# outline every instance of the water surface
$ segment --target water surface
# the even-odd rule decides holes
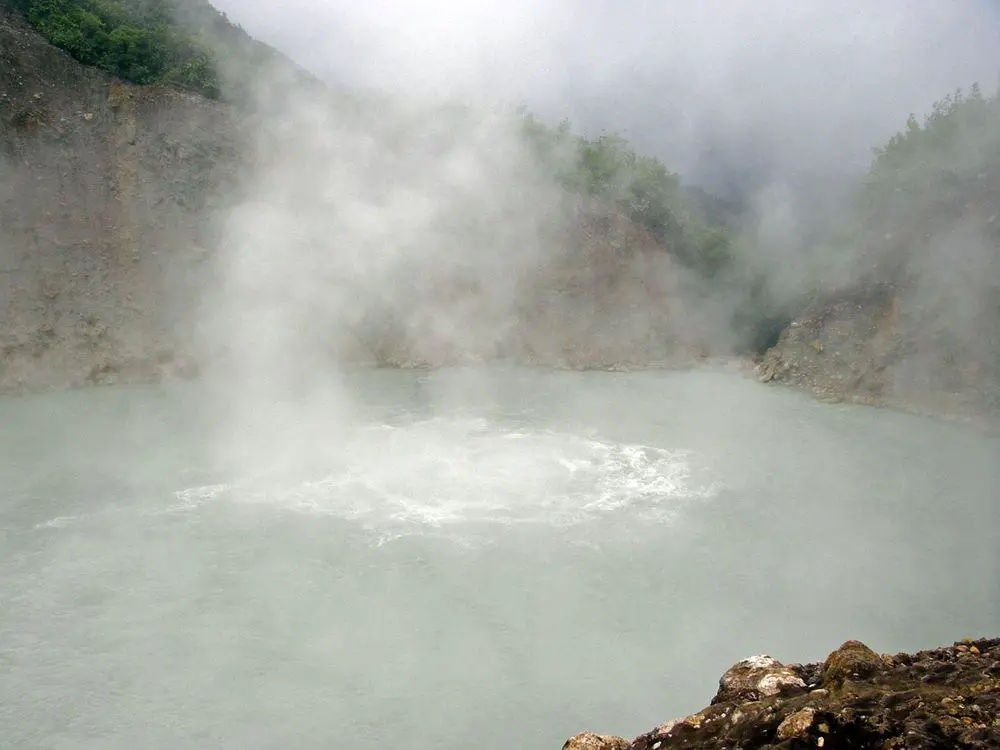
[[[816,660],[850,637],[883,651],[915,649],[1000,630],[998,489],[1000,441],[961,427],[883,410],[819,404],[798,394],[719,372],[559,373],[498,369],[355,373],[341,378],[321,395],[287,394],[257,401],[205,385],[100,389],[0,400],[0,721],[10,747],[83,748],[269,747],[554,748],[580,729],[631,735],[706,705],[724,668],[741,657],[765,651],[784,661]]]

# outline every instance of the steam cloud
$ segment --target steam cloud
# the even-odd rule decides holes
[[[738,300],[711,299],[673,263],[643,259],[628,271],[649,297],[615,307],[597,327],[584,325],[571,296],[545,303],[539,278],[554,279],[574,239],[564,194],[532,159],[504,102],[525,104],[552,122],[565,115],[590,135],[606,128],[625,133],[641,150],[657,154],[688,180],[719,191],[752,189],[750,236],[758,271],[763,267],[779,296],[791,298],[817,273],[835,274],[840,284],[856,273],[855,258],[823,258],[803,251],[848,184],[867,166],[871,148],[946,92],[974,80],[991,81],[1000,67],[1000,26],[995,9],[979,2],[915,3],[731,2],[651,4],[528,2],[498,3],[273,3],[221,0],[215,4],[248,30],[337,86],[373,93],[359,109],[314,95],[300,96],[262,85],[265,121],[254,123],[257,159],[245,201],[227,216],[219,268],[226,285],[212,333],[230,347],[232,375],[247,383],[251,402],[292,389],[302,393],[330,388],[330,359],[356,361],[374,357],[405,364],[430,359],[473,362],[510,352],[510,333],[535,307],[559,318],[546,324],[570,341],[598,338],[675,345],[704,340],[721,352],[732,342],[728,316]],[[517,341],[518,355],[538,349],[556,361],[565,341]],[[829,189],[803,193],[802,185],[819,183]]]
[[[645,153],[660,154],[671,168],[709,188],[721,186],[736,170],[759,175],[796,173],[838,175],[866,167],[871,148],[899,129],[909,113],[923,113],[944,93],[977,80],[990,91],[1000,72],[1000,12],[989,2],[970,0],[943,3],[890,0],[876,4],[853,0],[844,3],[725,0],[670,3],[542,0],[484,1],[456,4],[441,1],[353,3],[343,0],[275,4],[250,0],[220,0],[215,4],[255,35],[285,51],[297,61],[333,83],[407,96],[455,96],[522,103],[554,121],[567,116],[590,134],[606,129],[622,132]]]

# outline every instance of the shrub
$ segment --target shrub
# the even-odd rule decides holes
[[[220,88],[216,62],[201,39],[177,20],[174,3],[164,0],[12,0],[13,4],[48,41],[66,51],[83,64],[95,66],[116,77],[139,84],[170,83],[214,97],[219,95]]]

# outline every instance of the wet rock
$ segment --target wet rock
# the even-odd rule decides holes
[[[738,701],[753,701],[780,694],[790,694],[803,691],[806,687],[804,682],[797,674],[777,660],[765,655],[757,655],[743,660],[732,666],[720,679],[718,692],[712,701],[713,705],[723,702]]]
[[[704,710],[659,726],[627,743],[619,738],[604,738],[597,735],[578,735],[592,744],[567,744],[565,748],[627,748],[631,750],[736,750],[819,748],[884,748],[888,750],[1000,749],[1000,677],[995,673],[1000,638],[974,640],[913,654],[896,654],[884,660],[858,641],[847,641],[822,663],[787,666],[768,656],[756,656],[738,663],[723,676],[716,699]],[[822,678],[831,684],[808,692],[801,688],[764,695],[774,678],[791,674],[811,683]],[[924,682],[926,676],[936,676],[934,682]],[[593,744],[610,740],[619,744]]]
[[[629,750],[631,743],[627,740],[620,737],[604,735],[600,735],[589,732],[583,732],[571,738],[564,743],[563,750]]]
[[[811,727],[815,718],[816,710],[812,708],[807,707],[789,715],[779,725],[777,731],[777,737],[781,740],[788,740],[796,738],[804,738]]]
[[[846,642],[828,656],[824,663],[822,681],[823,685],[842,683],[844,680],[864,678],[876,674],[885,668],[885,662],[873,651],[864,644],[858,641],[851,640]]]

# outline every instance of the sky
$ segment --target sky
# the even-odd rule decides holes
[[[909,113],[923,113],[944,94],[977,81],[990,93],[1000,80],[1000,4],[995,0],[665,0],[365,0],[215,0],[215,5],[251,33],[325,79],[343,85],[411,95],[506,101],[527,106],[549,121],[569,118],[576,128],[590,134],[612,129],[630,138],[642,152],[656,154],[691,181],[719,190],[733,174],[766,182],[776,175],[854,174],[868,164],[871,148],[902,128]]]

